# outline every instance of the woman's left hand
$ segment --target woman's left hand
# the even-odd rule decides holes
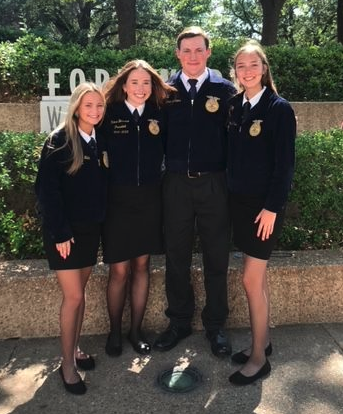
[[[60,243],[56,243],[56,248],[62,258],[65,259],[70,255],[71,249],[71,244],[74,243],[74,238],[71,238],[70,240]]]
[[[265,209],[262,209],[260,213],[258,215],[255,220],[255,224],[259,222],[257,234],[257,237],[261,237],[262,241],[269,239],[270,235],[273,233],[275,220],[276,220],[276,213]]]

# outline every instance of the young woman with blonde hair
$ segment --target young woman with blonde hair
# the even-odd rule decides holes
[[[97,86],[91,83],[82,83],[72,93],[64,122],[50,134],[43,147],[35,187],[39,207],[43,220],[43,241],[50,269],[55,270],[63,295],[60,313],[60,319],[62,354],[62,362],[59,371],[66,390],[74,394],[82,394],[86,392],[86,386],[76,369],[93,370],[96,364],[93,357],[82,352],[78,346],[85,308],[85,290],[92,268],[96,264],[100,238],[101,224],[105,216],[105,209],[107,176],[106,172],[108,165],[104,140],[93,128],[102,121],[105,109],[105,101],[104,96]]]

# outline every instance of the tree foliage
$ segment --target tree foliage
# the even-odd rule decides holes
[[[65,42],[74,42],[83,45],[98,41],[106,37],[106,31],[112,26],[113,7],[102,0],[51,0],[48,2],[45,0],[27,0],[24,9],[26,26],[31,31],[42,36]]]
[[[343,44],[343,0],[337,0],[337,41]]]
[[[292,0],[286,2],[285,6],[282,11],[278,34],[280,41],[294,46],[299,45],[307,46],[312,45],[320,46],[335,41],[337,25],[336,10],[337,0],[310,0],[306,1],[298,0]]]
[[[233,41],[243,38],[256,38],[265,45],[280,44],[287,44],[295,46],[310,45],[322,46],[332,42],[343,42],[343,0],[161,0],[24,0],[0,0],[0,40],[13,40],[22,34],[33,33],[56,41],[73,42],[83,45],[96,44],[108,47],[123,49],[135,44],[153,47],[163,42],[167,44],[173,42],[176,36],[186,25],[200,25],[215,38],[221,37]]]

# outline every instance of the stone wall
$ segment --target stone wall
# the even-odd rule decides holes
[[[312,131],[329,129],[340,126],[343,120],[343,102],[294,102],[292,105],[298,119],[298,131],[300,132],[305,130]],[[40,115],[39,102],[30,104],[16,103],[0,103],[0,131],[7,130],[18,132],[32,131],[39,132],[40,128]]]
[[[20,103],[0,103],[0,131],[6,130],[10,131],[19,132],[29,132],[33,131],[38,132],[40,131],[40,110],[39,103],[26,104]]]
[[[336,251],[278,252],[271,258],[268,270],[268,276],[271,294],[271,326],[302,323],[343,322],[343,257],[342,250]],[[46,261],[41,260],[33,261],[16,261],[0,262],[0,338],[27,337],[46,337],[59,335],[59,310],[61,298],[60,290],[54,273],[48,270]],[[108,332],[108,322],[106,302],[107,267],[101,264],[96,266],[87,286],[87,299],[86,312],[83,330],[83,334],[102,334]],[[164,256],[152,257],[150,294],[144,322],[146,330],[160,331],[166,327],[168,321],[164,314],[166,304],[164,278]],[[228,296],[230,312],[226,327],[241,327],[249,325],[247,304],[241,282],[241,258],[231,254],[228,276],[229,291]],[[192,275],[196,301],[196,309],[193,324],[196,330],[202,329],[200,313],[204,305],[203,275],[200,256],[196,255],[193,260]],[[124,329],[128,328],[129,314],[127,305],[124,316]]]
[[[298,123],[298,132],[307,131],[327,130],[331,128],[340,127],[343,121],[343,102],[293,102],[291,104],[297,117]]]

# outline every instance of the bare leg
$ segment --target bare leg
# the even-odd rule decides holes
[[[121,339],[122,318],[125,302],[128,277],[130,272],[130,264],[129,260],[124,262],[110,264],[110,271],[108,284],[107,291],[107,304],[110,321],[110,329],[116,339],[118,343],[115,343],[115,345],[120,345]]]
[[[136,343],[141,337],[141,325],[144,317],[149,291],[149,255],[144,255],[131,260],[131,323],[130,338]]]
[[[80,311],[84,305],[84,287],[82,281],[81,270],[78,269],[74,270],[61,270],[55,271],[61,288],[63,296],[60,312],[60,321],[61,337],[62,355],[63,359],[62,364],[63,374],[66,382],[70,383],[74,383],[78,382],[80,378],[76,370],[74,356],[75,346],[77,339],[77,333],[79,326]]]
[[[263,366],[266,360],[265,353],[265,348],[269,341],[269,297],[268,286],[266,276],[267,261],[247,256],[245,259],[243,275],[243,283],[248,300],[250,320],[252,333],[252,348],[250,357],[248,361],[241,370],[241,373],[246,376],[252,376]]]

